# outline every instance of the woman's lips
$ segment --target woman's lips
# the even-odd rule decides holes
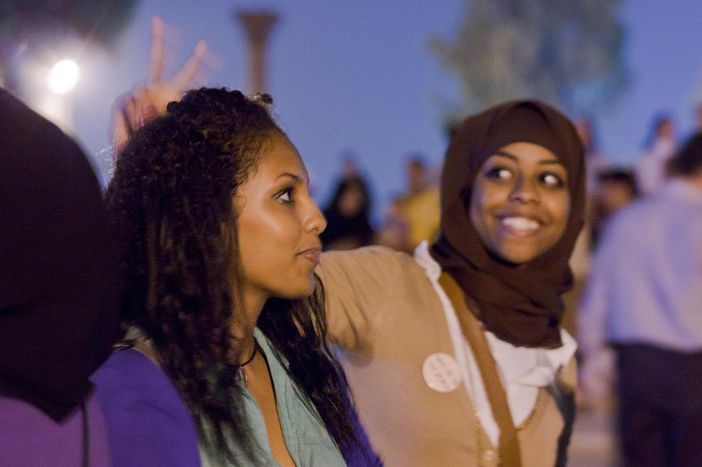
[[[312,262],[315,266],[319,264],[320,260],[321,253],[321,249],[319,248],[311,248],[309,249],[304,250],[299,254],[302,256]]]

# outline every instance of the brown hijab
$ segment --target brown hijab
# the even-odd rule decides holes
[[[85,155],[78,145],[56,127],[0,88],[0,393],[32,403],[56,420],[61,420],[82,402],[91,389],[88,377],[110,353],[112,343],[119,334],[115,289],[117,267],[103,213],[100,186]]]
[[[538,101],[524,100],[508,102],[467,118],[456,131],[447,151],[441,179],[441,229],[439,237],[431,249],[432,256],[459,284],[485,327],[501,339],[517,346],[554,348],[562,345],[559,327],[564,308],[561,295],[572,287],[573,279],[568,263],[577,237],[584,222],[585,180],[583,149],[575,129],[569,120],[558,111]],[[473,183],[483,162],[498,149],[513,142],[527,142],[537,144],[553,152],[566,168],[571,199],[570,214],[563,237],[546,253],[523,265],[515,266],[500,261],[490,254],[471,223],[469,215],[469,206]]]

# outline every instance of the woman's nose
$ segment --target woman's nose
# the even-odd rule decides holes
[[[510,201],[515,201],[523,203],[533,202],[539,200],[539,195],[538,190],[534,183],[529,180],[525,177],[518,177],[509,197]]]
[[[309,211],[305,225],[307,231],[314,232],[318,235],[322,233],[327,227],[327,222],[324,216],[317,205],[314,201],[310,199]]]

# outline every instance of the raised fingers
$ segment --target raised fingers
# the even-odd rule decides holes
[[[207,43],[201,39],[196,45],[192,53],[181,69],[177,73],[171,81],[170,86],[179,91],[184,91],[195,77],[198,73],[199,69],[207,50]]]
[[[148,74],[148,84],[160,83],[163,71],[164,57],[164,41],[163,37],[164,33],[164,23],[160,17],[153,17],[152,20],[151,46],[150,50]]]
[[[112,141],[117,152],[121,151],[126,143],[132,135],[136,128],[136,105],[134,97],[130,94],[126,94],[120,98],[113,108],[112,125]]]

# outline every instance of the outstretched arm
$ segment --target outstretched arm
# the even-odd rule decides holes
[[[406,255],[383,247],[376,246],[353,250],[325,252],[316,271],[324,286],[327,323],[330,340],[336,345],[349,351],[371,351],[379,322],[388,318],[387,312],[395,298],[403,289],[396,284],[403,285],[403,270],[412,259]]]
[[[179,99],[197,75],[208,47],[204,41],[198,41],[192,53],[185,63],[172,79],[165,81],[162,76],[164,65],[164,22],[158,17],[154,17],[152,21],[152,32],[147,79],[146,84],[136,84],[132,91],[119,98],[113,110],[112,125],[112,141],[117,153],[121,150],[134,132],[151,119],[164,112],[168,103]]]

